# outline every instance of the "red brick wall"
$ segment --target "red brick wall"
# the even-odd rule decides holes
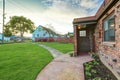
[[[106,13],[98,22],[97,26],[95,30],[95,36],[96,48],[96,52],[99,54],[102,61],[115,75],[118,79],[119,80],[120,80],[120,4],[120,0],[119,1],[115,6],[114,6],[107,12]],[[102,35],[104,35],[103,26],[103,20],[113,12],[115,16],[115,42],[104,42],[103,40],[104,36]],[[110,0],[106,0],[106,2],[108,1]]]

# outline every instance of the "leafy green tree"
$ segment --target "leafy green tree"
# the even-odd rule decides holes
[[[12,32],[10,30],[9,25],[6,24],[4,27],[4,36],[7,36],[8,37],[12,35]]]
[[[14,16],[12,17],[11,18],[9,22],[8,21],[9,31],[13,34],[20,33],[20,36],[23,37],[24,33],[26,32],[29,33],[27,32],[31,33],[34,29],[35,28],[34,24],[31,20],[26,18],[27,17],[19,16]],[[7,28],[6,27],[6,29],[7,29]]]

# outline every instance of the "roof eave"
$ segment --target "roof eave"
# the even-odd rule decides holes
[[[95,17],[94,19],[91,19],[91,20],[83,20],[83,21],[82,20],[76,20],[77,18],[76,18],[73,21],[74,26],[75,24],[89,24],[89,23],[97,23],[98,20],[103,16],[108,10],[111,9],[111,7],[113,7],[115,5],[115,3],[117,3],[119,0],[111,0],[111,2],[104,8],[104,10],[100,13],[100,15],[97,16],[96,15],[91,17]],[[82,19],[82,18],[78,18],[78,19]],[[87,17],[84,17],[84,18],[87,18]],[[90,19],[88,18],[88,19]],[[76,21],[75,21],[76,20]]]
[[[73,22],[74,25],[83,24],[93,24],[97,23],[97,20],[89,20],[85,21],[81,21]]]
[[[111,0],[111,1],[104,9],[100,14],[101,15],[96,16],[97,20],[98,20],[109,10],[116,4],[114,3],[116,3],[120,0]]]

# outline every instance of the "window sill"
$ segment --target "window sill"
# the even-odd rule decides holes
[[[103,42],[103,45],[114,47],[115,47],[116,42]]]

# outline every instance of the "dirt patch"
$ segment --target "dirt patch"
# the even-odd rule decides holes
[[[88,62],[84,64],[85,74],[85,80],[117,80],[117,79],[109,69],[100,61],[99,57],[95,55],[95,60]]]

